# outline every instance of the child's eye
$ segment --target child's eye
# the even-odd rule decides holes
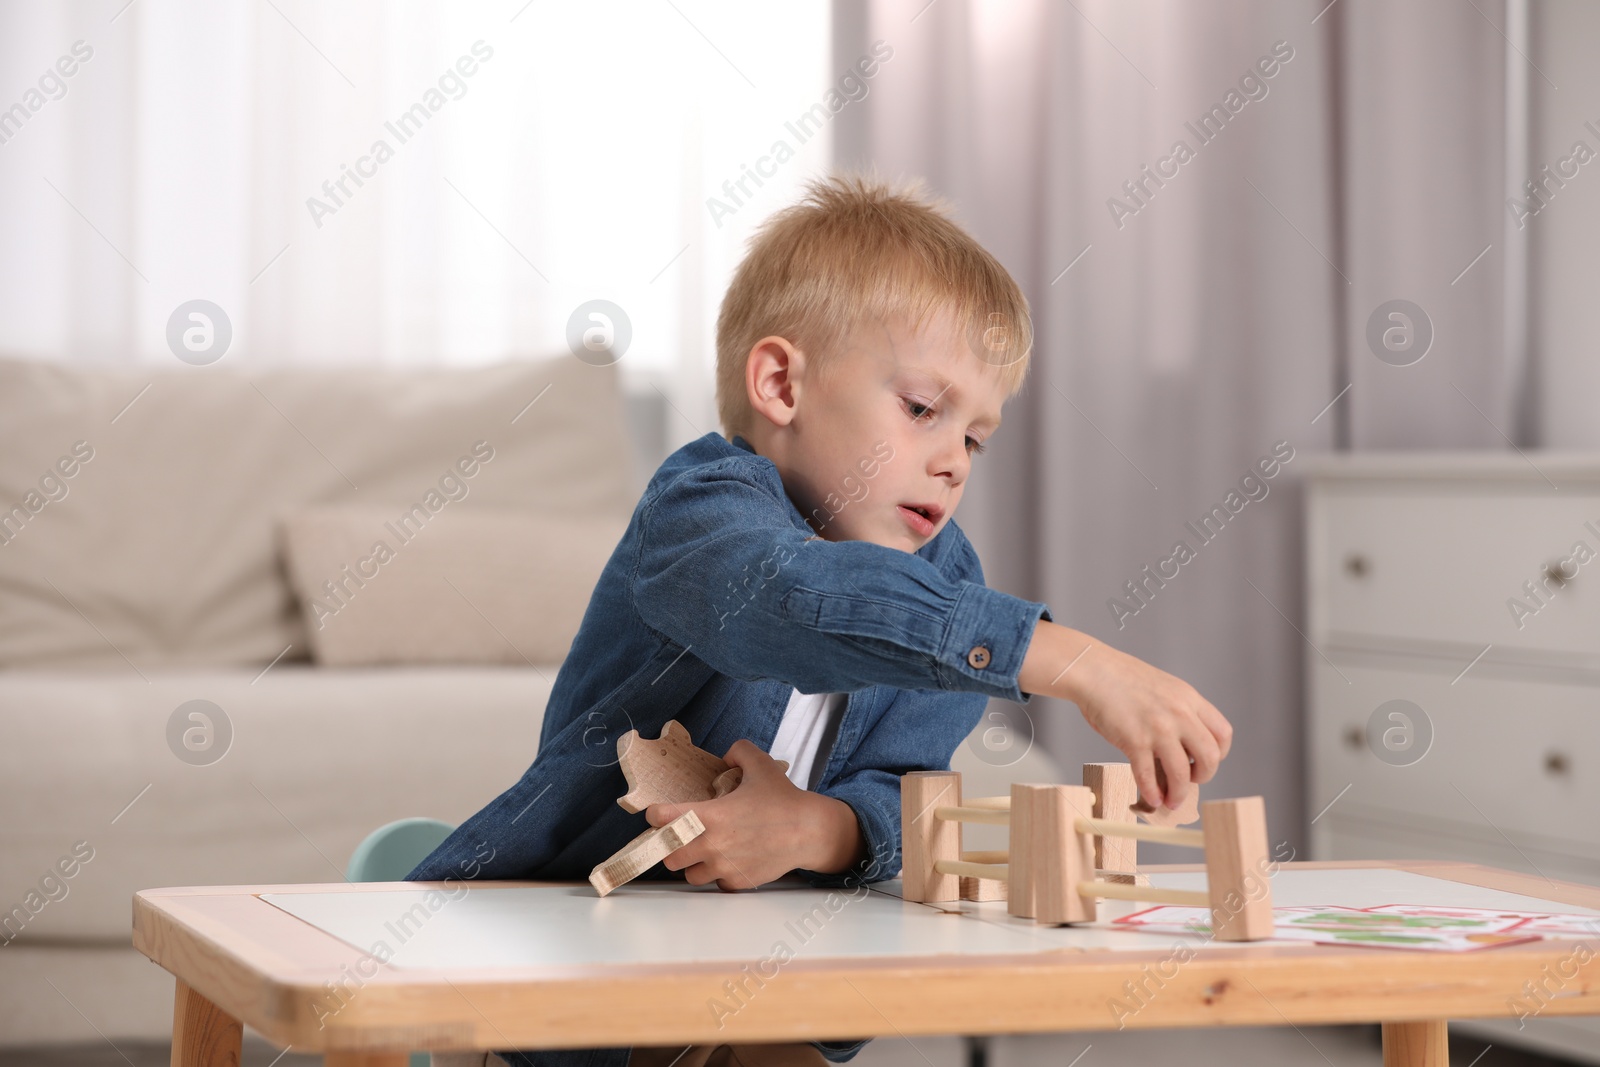
[[[906,400],[907,411],[914,421],[923,418],[924,414],[933,411],[932,407],[929,405],[910,400]]]
[[[972,437],[968,435],[966,442],[968,448],[969,454],[981,454],[986,450],[986,446]]]

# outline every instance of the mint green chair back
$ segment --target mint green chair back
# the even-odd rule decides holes
[[[392,822],[370,833],[356,848],[348,861],[345,876],[348,882],[400,881],[453,832],[453,825],[435,819],[416,817]],[[426,1052],[412,1052],[408,1067],[430,1067],[432,1057]]]
[[[370,833],[356,848],[349,859],[345,874],[348,882],[400,881],[453,832],[453,825],[435,819],[416,817],[392,822]]]

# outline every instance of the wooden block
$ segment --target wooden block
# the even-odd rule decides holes
[[[1032,834],[1035,802],[1041,792],[1050,787],[1042,784],[1013,783],[1011,787],[1010,820],[1007,852],[1009,871],[1008,888],[1008,914],[1023,918],[1033,918],[1035,914],[1036,884],[1036,873],[1034,865]]]
[[[1215,939],[1226,941],[1249,941],[1271,938],[1273,921],[1266,822],[1262,796],[1209,800],[1201,805],[1202,831],[1204,835],[1208,890]]]
[[[1097,915],[1098,900],[1078,894],[1078,884],[1091,880],[1094,871],[1092,835],[1080,833],[1074,828],[1077,819],[1092,817],[1093,791],[1083,786],[1056,785],[1045,788],[1033,802],[1031,830],[1035,920],[1045,923],[1069,923],[1093,921]]]
[[[664,826],[652,828],[640,834],[611,857],[594,868],[588,878],[601,897],[639,876],[673,852],[687,844],[704,832],[704,826],[692,809]]]
[[[960,900],[969,901],[999,901],[1007,899],[1007,882],[994,879],[967,877],[959,877]]]
[[[1449,1067],[1447,1022],[1442,1019],[1397,1023],[1382,1023],[1383,1067]]]
[[[934,863],[940,860],[959,861],[961,852],[960,823],[935,818],[934,808],[960,804],[961,776],[957,771],[919,771],[901,775],[902,855],[902,896],[906,901],[941,902],[960,900],[959,876],[935,872]]]
[[[1130,764],[1124,763],[1085,763],[1083,767],[1083,785],[1090,788],[1094,795],[1093,817],[1115,821],[1136,822],[1138,818],[1132,807],[1140,799]],[[1129,838],[1098,836],[1093,837],[1094,863],[1097,868],[1131,872],[1137,869],[1137,840]]]
[[[1143,887],[1149,887],[1150,883],[1148,875],[1135,871],[1123,871],[1100,869],[1095,872],[1096,880],[1105,881],[1110,883]]]
[[[171,1060],[172,1067],[237,1067],[240,1061],[242,1042],[242,1022],[225,1013],[207,998],[191,989],[181,978],[176,983]]]

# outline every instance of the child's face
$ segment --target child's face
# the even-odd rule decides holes
[[[1005,391],[997,368],[981,357],[947,312],[931,316],[916,335],[900,324],[877,324],[859,329],[822,375],[802,374],[791,422],[780,431],[779,466],[790,497],[820,536],[830,541],[861,540],[913,552],[931,540],[953,515],[961,499],[977,448],[999,428]],[[916,505],[930,509],[928,519],[914,513]]]

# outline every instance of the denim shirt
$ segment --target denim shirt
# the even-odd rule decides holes
[[[976,725],[990,696],[1028,703],[1016,679],[1037,620],[1051,618],[1045,605],[986,588],[977,554],[953,520],[914,554],[864,541],[829,542],[818,537],[786,493],[776,466],[741,438],[709,433],[672,453],[653,476],[603,570],[547,703],[536,758],[518,781],[461,826],[407,875],[407,880],[482,879],[585,881],[592,869],[649,826],[643,814],[627,814],[615,802],[628,788],[617,761],[617,739],[633,728],[654,739],[668,720],[679,720],[698,746],[720,755],[742,737],[769,751],[791,691],[848,693],[838,730],[815,791],[848,804],[858,819],[867,858],[844,873],[794,872],[815,887],[843,887],[893,877],[900,868],[900,774],[946,768],[955,749]],[[500,1052],[510,1063],[532,1067],[626,1067],[629,1048]],[[851,1059],[865,1041],[814,1044],[834,1063]],[[645,876],[682,878],[659,865]]]

